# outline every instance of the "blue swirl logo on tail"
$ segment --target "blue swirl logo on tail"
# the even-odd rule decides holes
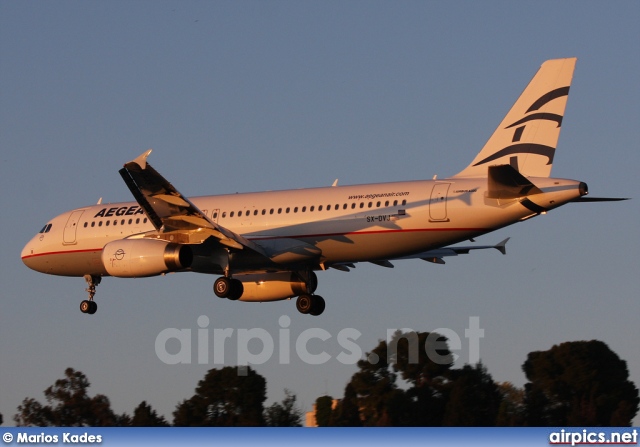
[[[529,114],[504,128],[507,129],[516,127],[512,140],[513,144],[502,149],[474,164],[476,166],[493,161],[502,157],[522,153],[536,154],[548,157],[547,165],[552,164],[555,153],[555,147],[534,143],[519,143],[527,123],[531,121],[542,120],[553,121],[557,123],[557,127],[561,127],[563,116],[558,114],[543,112],[536,112],[543,106],[553,100],[564,96],[568,96],[569,90],[569,86],[555,89],[543,95],[531,104],[525,113]]]

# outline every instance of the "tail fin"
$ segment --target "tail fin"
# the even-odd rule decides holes
[[[576,58],[549,60],[544,62],[534,77],[477,156],[469,166],[454,177],[487,177],[487,166],[509,164],[524,176],[549,177],[558,140],[576,60]]]

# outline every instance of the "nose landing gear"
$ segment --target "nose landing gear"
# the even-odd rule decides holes
[[[88,300],[83,300],[80,305],[80,309],[82,313],[89,314],[94,314],[97,310],[97,303],[93,299],[95,295],[96,291],[96,287],[100,284],[101,280],[101,276],[85,275],[84,278],[88,285],[87,291],[89,295]]]

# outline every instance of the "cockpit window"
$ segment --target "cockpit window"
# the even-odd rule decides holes
[[[48,233],[51,229],[52,225],[53,224],[49,223],[42,228],[39,233]]]

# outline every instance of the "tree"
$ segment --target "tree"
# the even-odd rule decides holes
[[[638,410],[640,400],[638,390],[630,380],[626,363],[622,360],[602,341],[587,341],[567,342],[553,346],[550,350],[530,352],[522,368],[529,382],[525,386],[525,399],[527,423],[531,425],[544,426],[630,426],[632,421]]]
[[[364,426],[400,425],[395,409],[390,406],[397,401],[397,392],[401,393],[396,384],[396,376],[391,370],[387,355],[387,345],[386,341],[380,341],[377,347],[367,355],[366,359],[357,362],[359,370],[352,377],[350,383],[356,394],[362,420]]]
[[[443,420],[443,426],[495,426],[502,397],[498,388],[486,368],[481,362],[474,366],[466,365],[460,370],[450,370],[451,386]]]
[[[390,342],[392,350],[391,356],[394,370],[400,372],[402,379],[412,385],[406,392],[411,407],[410,416],[406,424],[414,426],[442,426],[449,390],[448,382],[451,368],[453,364],[453,356],[449,350],[446,336],[433,332],[412,332],[402,333],[396,330]]]
[[[296,405],[297,396],[289,390],[285,388],[285,397],[281,403],[275,403],[266,409],[264,417],[266,426],[275,427],[302,427],[302,412]]]
[[[421,333],[396,331],[389,342],[380,341],[377,347],[367,355],[366,359],[358,362],[359,371],[354,374],[349,384],[355,396],[347,401],[345,395],[344,405],[350,405],[349,415],[351,424],[356,422],[354,408],[359,414],[358,419],[364,426],[418,426],[441,425],[447,398],[448,373],[453,363],[453,357],[449,350],[446,337],[436,333]],[[406,391],[397,385],[397,372],[410,386]],[[336,420],[337,425],[344,424],[344,406]]]
[[[251,367],[246,367],[246,375],[239,375],[237,367],[225,367],[219,370],[214,369],[209,370],[204,378],[198,384],[195,395],[177,405],[176,409],[173,413],[175,426],[264,426],[263,409],[263,404],[266,398],[266,383],[265,378],[254,371]]]
[[[338,403],[334,411],[332,410],[330,424],[331,426],[354,427],[358,427],[362,425],[362,421],[360,415],[357,393],[351,383],[348,383],[345,388],[344,397]]]
[[[109,400],[106,396],[99,394],[91,398],[87,394],[90,383],[84,374],[69,367],[65,371],[65,378],[58,380],[43,392],[49,405],[44,406],[32,398],[25,398],[18,408],[18,412],[13,418],[17,426],[67,426],[71,427],[94,426],[115,426],[120,425],[121,417],[116,415],[111,409]]]
[[[510,382],[497,383],[498,389],[501,395],[501,402],[496,421],[496,426],[509,427],[524,426],[525,411],[524,400],[524,390],[516,387]]]
[[[324,395],[316,399],[315,406],[315,411],[316,425],[319,427],[327,427],[331,425],[332,420],[333,402],[333,397]]]
[[[135,409],[132,417],[128,425],[135,427],[168,427],[169,425],[163,416],[159,416],[155,410],[153,410],[151,406],[146,403],[146,401],[142,401]]]

